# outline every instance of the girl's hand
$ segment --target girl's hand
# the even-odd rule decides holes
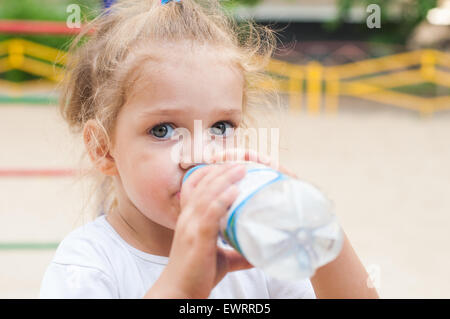
[[[236,160],[239,161],[251,161],[263,164],[294,178],[299,178],[296,174],[284,167],[278,164],[278,162],[264,155],[260,154],[253,150],[249,150],[239,149],[235,148],[218,153],[210,158],[213,163],[219,163]]]
[[[210,165],[197,169],[183,184],[180,196],[181,212],[177,222],[168,264],[157,281],[148,292],[146,297],[165,298],[207,298],[214,286],[229,272],[253,267],[235,250],[218,248],[217,243],[219,228],[219,221],[223,217],[238,195],[238,188],[234,184],[245,176],[245,167],[241,165],[232,165],[227,163],[222,165]]]

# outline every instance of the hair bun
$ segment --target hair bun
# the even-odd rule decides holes
[[[161,4],[163,5],[173,1],[177,2],[181,2],[181,0],[161,0]]]

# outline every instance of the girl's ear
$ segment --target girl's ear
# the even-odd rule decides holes
[[[88,152],[90,158],[94,164],[97,169],[104,174],[111,176],[118,175],[117,168],[114,159],[111,155],[106,134],[100,127],[96,121],[91,119],[86,122],[83,131],[83,138],[85,146]]]

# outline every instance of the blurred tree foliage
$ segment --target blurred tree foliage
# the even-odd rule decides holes
[[[6,0],[0,0],[0,19],[15,20],[27,20],[50,21],[65,21],[69,15],[66,11],[69,4],[79,4],[81,11],[81,16],[83,20],[87,20],[91,18],[98,12],[101,7],[99,1],[91,0],[22,0],[18,1]],[[71,36],[57,35],[21,35],[19,37],[61,49],[67,46],[71,39]],[[13,34],[0,34],[0,41],[17,36]]]
[[[82,21],[90,20],[99,14],[103,8],[103,0],[0,0],[0,19],[9,20],[27,20],[50,21],[66,21],[70,13],[66,12],[69,4],[79,4],[81,11],[81,15]],[[6,40],[10,38],[19,37],[56,48],[66,50],[74,36],[56,35],[26,35],[0,34],[0,41]],[[0,75],[0,78],[4,78],[13,81],[21,81],[35,78],[36,77],[17,70],[13,70]],[[225,8],[232,9],[239,5],[255,5],[262,0],[220,0]]]
[[[350,13],[353,8],[362,8],[368,17],[371,12],[366,12],[366,8],[371,4],[375,4],[380,7],[381,15],[381,29],[370,29],[369,39],[375,41],[404,44],[411,33],[417,25],[425,19],[429,10],[437,6],[437,0],[348,0],[337,0],[338,10],[338,15],[336,19],[327,24],[327,27],[332,30],[336,28],[348,19]],[[364,22],[361,26],[367,32],[367,27]]]
[[[11,20],[30,20],[53,21],[65,21],[70,13],[66,12],[68,4],[77,4],[80,6],[82,19],[85,20],[92,18],[101,7],[100,1],[90,0],[0,0],[0,19]],[[18,37],[60,49],[64,49],[68,47],[72,39],[72,36],[56,35],[28,35],[0,34],[0,41],[6,40],[10,38]],[[0,75],[0,77],[8,80],[17,82],[32,79],[36,77],[18,70],[12,70]]]
[[[225,8],[232,9],[239,5],[252,6],[257,4],[261,2],[261,0],[221,0],[222,4]]]
[[[103,0],[0,0],[0,19],[23,20],[63,21],[66,21],[69,14],[66,10],[68,5],[73,4],[78,4],[81,9],[81,15],[83,20],[89,20],[96,16],[103,9]],[[62,48],[66,46],[68,41],[70,41],[70,37],[60,36],[20,35],[23,38],[28,39],[57,48]],[[262,0],[220,0],[225,8],[233,9],[238,5],[255,5]],[[13,37],[13,35],[0,34],[0,41]]]

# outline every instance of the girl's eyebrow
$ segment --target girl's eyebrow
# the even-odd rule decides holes
[[[213,112],[211,112],[215,114],[226,115],[238,115],[242,113],[242,110],[240,109],[227,108],[225,109],[213,109]]]
[[[189,108],[181,108],[177,109],[173,108],[154,108],[156,109],[146,110],[140,113],[140,116],[153,116],[170,115],[174,115],[182,113],[187,113],[189,112]],[[243,112],[239,109],[231,108],[214,108],[211,113],[219,115],[239,115]]]

